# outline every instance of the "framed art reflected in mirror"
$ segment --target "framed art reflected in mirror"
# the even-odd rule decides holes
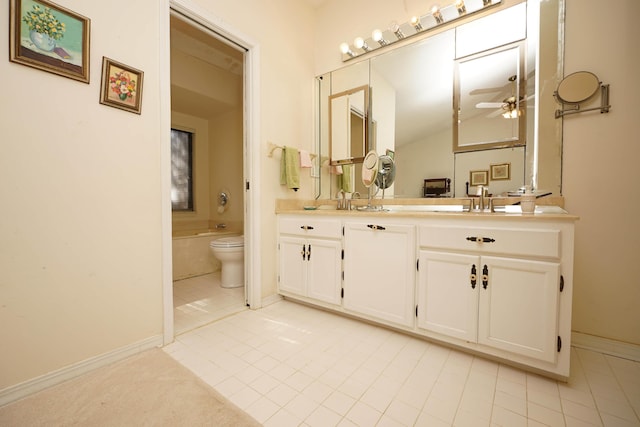
[[[503,180],[509,180],[511,177],[510,169],[511,163],[503,163],[501,164],[494,164],[490,165],[490,178],[492,181]]]
[[[470,176],[469,181],[471,186],[486,185],[488,185],[489,171],[487,170],[476,170],[474,171],[470,171]]]

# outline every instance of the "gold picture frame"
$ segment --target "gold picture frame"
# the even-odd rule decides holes
[[[510,163],[502,163],[500,164],[494,164],[490,165],[491,177],[491,181],[506,180],[510,180],[511,178]]]
[[[144,73],[140,70],[134,68],[105,57],[103,57],[102,70],[100,103],[106,105],[139,114],[141,114],[141,109]]]
[[[9,45],[10,61],[80,81],[89,84],[89,65],[90,23],[89,19],[61,6],[45,0],[10,0]]]
[[[470,177],[469,181],[471,186],[486,185],[488,185],[489,170],[476,170],[474,171],[470,171]]]

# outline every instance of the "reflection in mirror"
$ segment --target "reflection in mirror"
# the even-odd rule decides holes
[[[330,146],[330,165],[337,165],[361,162],[368,148],[368,116],[367,112],[368,100],[368,86],[362,86],[330,96],[329,110]]]
[[[361,165],[361,173],[362,183],[366,189],[368,202],[365,207],[358,207],[358,210],[370,211],[374,211],[377,209],[371,205],[371,200],[375,193],[378,189],[375,184],[378,172],[378,156],[374,149],[367,153]]]
[[[522,81],[522,73],[524,62],[523,54],[524,43],[518,43],[456,60],[454,100],[454,128],[453,151],[460,152],[525,145],[525,118],[524,85]]]
[[[386,198],[385,197],[385,190],[389,188],[393,183],[395,179],[396,168],[395,163],[392,157],[388,155],[381,155],[378,159],[378,172],[376,180],[376,184],[378,188],[382,190],[382,199]]]
[[[376,150],[381,153],[393,149],[397,172],[394,185],[386,190],[385,196],[422,198],[423,179],[443,177],[453,178],[454,158],[451,148],[452,135],[451,118],[453,91],[453,70],[455,31],[449,30],[371,59],[371,84],[372,90],[371,113],[376,125]]]
[[[394,150],[397,169],[395,182],[387,191],[387,196],[416,198],[423,197],[424,179],[451,178],[452,190],[447,196],[464,197],[470,170],[489,170],[491,165],[510,163],[511,180],[489,181],[490,192],[494,194],[532,184],[537,188],[561,194],[562,121],[553,118],[557,105],[553,93],[562,75],[563,18],[564,0],[528,0],[515,6],[497,8],[494,13],[423,37],[417,36],[415,42],[372,54],[370,59],[365,58],[323,76],[320,93],[320,114],[319,151],[323,157],[321,197],[335,197],[335,175],[331,174],[328,155],[328,96],[362,85],[370,85],[370,126],[371,148],[382,154],[387,149]],[[483,41],[482,50],[522,40],[522,34],[526,34],[525,74],[520,72],[526,103],[526,146],[521,146],[453,154],[453,82],[455,57],[466,57],[478,53],[478,44],[462,46],[462,40]],[[491,87],[505,86],[513,73]],[[501,33],[499,43],[490,36]],[[491,30],[486,30],[485,19]]]

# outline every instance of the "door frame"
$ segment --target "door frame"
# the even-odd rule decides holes
[[[161,148],[162,228],[162,283],[163,305],[163,341],[165,345],[174,341],[172,258],[171,176],[170,147],[171,110],[170,41],[170,13],[178,13],[200,25],[206,30],[216,34],[222,41],[233,44],[245,50],[244,61],[244,77],[243,176],[245,184],[244,203],[245,277],[246,300],[251,309],[261,308],[261,258],[260,253],[261,241],[259,231],[261,219],[259,208],[260,204],[260,101],[259,97],[260,91],[260,47],[258,43],[231,26],[209,10],[204,9],[190,0],[161,0],[160,5],[160,40],[159,53],[160,71],[159,75],[160,99]]]

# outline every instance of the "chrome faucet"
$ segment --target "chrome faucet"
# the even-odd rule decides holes
[[[346,199],[344,190],[340,189],[342,190],[339,190],[336,196],[337,200],[337,209],[340,210],[345,210],[347,207]]]
[[[487,208],[491,209],[491,200],[488,196],[488,187],[483,186],[479,185],[476,192],[476,196],[478,199],[478,204],[476,205],[475,201],[475,197],[472,197],[471,208],[470,206],[470,211],[479,212],[484,212]]]

